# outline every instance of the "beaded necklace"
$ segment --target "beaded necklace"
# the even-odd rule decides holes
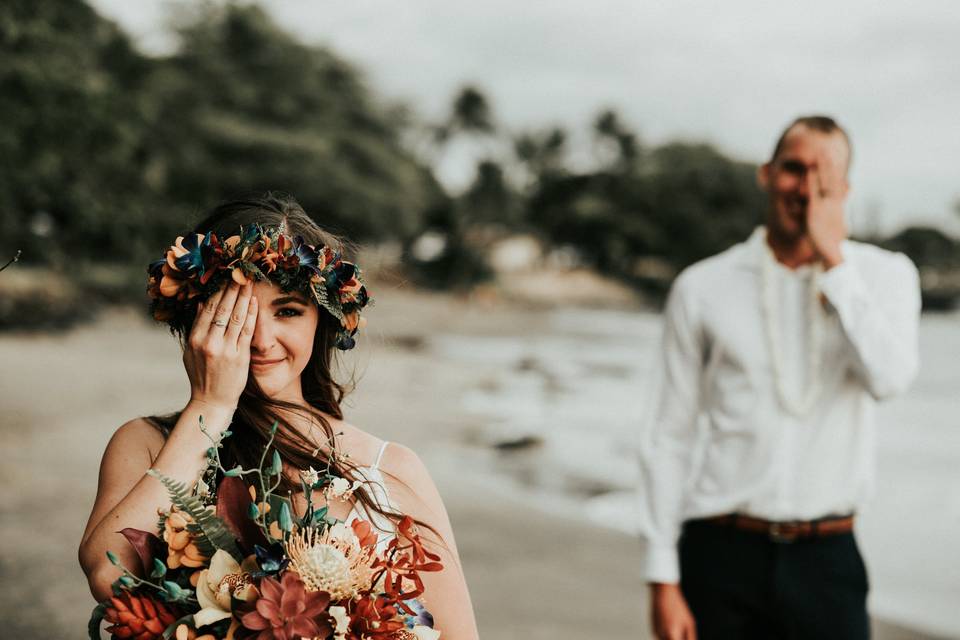
[[[780,301],[777,296],[779,290],[775,284],[777,260],[767,241],[765,232],[762,238],[763,249],[760,253],[761,271],[761,312],[774,375],[775,386],[779,402],[784,409],[795,416],[807,415],[822,393],[819,375],[822,355],[823,317],[820,301],[819,280],[823,267],[819,262],[815,264],[808,286],[806,305],[809,340],[806,352],[807,357],[805,381],[806,386],[799,398],[786,387],[781,348],[783,343],[779,313]]]

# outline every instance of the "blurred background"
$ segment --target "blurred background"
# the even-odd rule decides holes
[[[761,220],[766,202],[753,177],[785,125],[800,113],[833,114],[851,133],[854,152],[849,220],[854,237],[907,253],[921,270],[925,313],[921,325],[922,374],[910,393],[881,407],[877,494],[859,529],[872,577],[871,603],[877,638],[958,638],[960,490],[956,392],[960,384],[960,179],[956,167],[960,15],[947,3],[810,2],[789,8],[745,0],[707,7],[695,2],[477,3],[276,0],[258,3],[91,0],[9,0],[0,7],[0,264],[22,251],[20,261],[0,273],[0,441],[3,445],[0,572],[9,587],[0,609],[9,638],[83,637],[92,600],[74,554],[95,493],[99,458],[114,429],[132,417],[179,409],[189,396],[176,341],[145,317],[145,267],[207,207],[238,192],[273,189],[292,193],[321,224],[354,240],[376,301],[361,348],[344,358],[343,373],[360,379],[346,412],[354,424],[420,451],[448,504],[484,638],[646,637],[647,615],[633,500],[634,454],[655,362],[662,298],[679,269],[744,239]]]

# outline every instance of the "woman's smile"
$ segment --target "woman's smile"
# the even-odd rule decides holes
[[[276,364],[283,362],[286,358],[279,358],[275,359],[251,359],[250,364],[251,368],[255,367],[258,368],[268,368]]]

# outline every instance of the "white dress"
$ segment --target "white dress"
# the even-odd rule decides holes
[[[396,535],[396,527],[394,521],[381,514],[371,510],[361,503],[355,502],[345,522],[348,526],[358,519],[370,522],[379,539],[377,547],[378,551],[382,551]],[[366,486],[369,490],[372,497],[383,510],[392,512],[396,511],[390,500],[385,480],[379,466],[389,442],[384,441],[380,449],[374,464],[370,466],[357,468],[357,472],[370,483]]]

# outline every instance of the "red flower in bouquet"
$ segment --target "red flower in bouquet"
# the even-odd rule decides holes
[[[406,515],[397,526],[397,536],[391,541],[385,558],[376,562],[374,568],[381,569],[384,576],[384,590],[395,602],[416,598],[424,592],[424,586],[418,572],[441,571],[443,566],[438,555],[426,550],[415,528],[415,521]],[[412,583],[410,590],[404,591],[405,583]],[[405,609],[405,605],[399,605]]]
[[[390,598],[383,596],[376,597],[370,596],[355,602],[351,614],[351,622],[348,635],[349,640],[392,640],[397,633],[405,629],[405,623],[398,619],[399,613],[398,607]]]
[[[307,592],[303,582],[295,572],[287,571],[280,582],[268,577],[262,579],[259,586],[262,596],[255,601],[255,609],[244,614],[241,619],[244,628],[260,632],[256,636],[257,640],[298,640],[302,638],[327,638],[332,631],[326,611],[330,601],[329,595],[324,592]]]
[[[113,624],[105,630],[111,633],[113,638],[130,638],[134,640],[154,640],[161,638],[165,628],[177,619],[177,615],[163,604],[145,595],[136,595],[126,591],[117,596],[111,597],[107,606],[104,619]]]
[[[360,546],[364,548],[374,548],[378,541],[378,536],[373,530],[371,524],[367,521],[358,519],[353,522],[351,526]]]

